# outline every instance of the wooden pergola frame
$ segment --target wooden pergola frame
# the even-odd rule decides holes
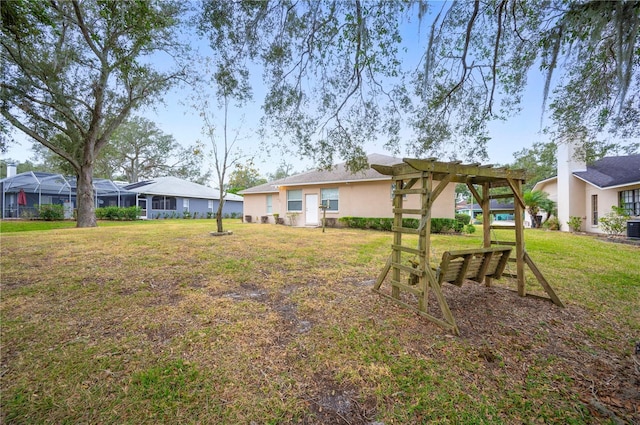
[[[515,249],[515,264],[518,296],[527,296],[525,285],[525,265],[529,268],[554,304],[564,306],[533,261],[525,250],[523,221],[525,206],[522,189],[525,178],[524,170],[509,169],[504,167],[495,168],[491,165],[465,164],[458,162],[440,162],[435,159],[418,159],[404,158],[403,163],[390,166],[372,164],[372,168],[384,175],[390,175],[395,186],[393,201],[393,212],[394,216],[392,253],[374,285],[374,291],[412,310],[456,334],[459,330],[438,282],[437,272],[429,262],[431,225],[431,210],[434,202],[450,183],[462,183],[467,185],[483,212],[483,248],[478,250],[478,255],[487,253],[493,245],[512,245]],[[514,199],[514,222],[514,227],[500,226],[515,230],[515,242],[491,241],[491,214],[499,211],[490,209],[490,199]],[[429,314],[427,307],[429,292],[433,293],[442,313],[441,318]],[[418,229],[403,227],[403,215],[422,216]],[[404,197],[420,195],[420,209],[404,208]],[[407,245],[402,241],[405,234],[419,235],[417,247]],[[416,295],[417,307],[402,300],[400,295],[402,291]],[[391,270],[391,294],[385,293],[379,289]],[[403,256],[410,255],[419,258],[414,264],[403,264]],[[509,193],[491,194],[493,188],[509,188]],[[488,274],[484,279],[486,287],[491,285],[491,278]],[[476,186],[482,187],[480,192]]]

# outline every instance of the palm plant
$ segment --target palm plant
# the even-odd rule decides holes
[[[542,224],[538,218],[538,215],[541,209],[550,214],[554,210],[555,203],[548,199],[548,193],[538,190],[534,190],[532,191],[526,191],[523,196],[526,209],[532,219],[532,228],[537,228]]]
[[[545,196],[543,200],[539,204],[540,208],[547,213],[546,217],[541,224],[544,225],[551,217],[556,216],[557,218],[557,206],[555,202],[547,198],[547,193],[543,192]]]

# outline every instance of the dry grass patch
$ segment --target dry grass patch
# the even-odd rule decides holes
[[[636,247],[612,246],[587,238],[555,233],[528,232],[529,251],[568,306],[565,310],[543,301],[519,297],[500,286],[490,289],[467,283],[461,288],[446,285],[445,292],[463,335],[455,338],[428,322],[369,291],[390,251],[391,234],[371,231],[302,229],[271,225],[226,223],[233,236],[210,237],[211,221],[166,221],[134,226],[39,231],[2,235],[2,410],[5,423],[351,423],[528,423],[597,423],[640,421],[638,386],[640,375],[631,349],[640,336],[640,319],[638,309],[640,270],[630,268],[640,254]],[[437,256],[449,247],[480,246],[478,235],[434,237],[434,249]],[[579,256],[590,251],[588,260]]]

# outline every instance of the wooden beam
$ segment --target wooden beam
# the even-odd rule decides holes
[[[421,297],[422,295],[422,289],[418,287],[414,286],[410,286],[398,281],[393,281],[392,279],[391,284],[392,284],[392,288],[397,288],[402,290],[402,291],[411,293],[417,296],[417,297]]]
[[[506,178],[525,180],[525,173],[521,170],[512,170],[503,168],[493,169],[491,165],[479,166],[471,164],[467,165],[454,162],[449,163],[408,158],[403,158],[403,162],[418,170],[439,173],[462,175],[466,176],[473,175],[481,177]]]
[[[397,250],[398,250],[409,253],[409,254],[413,254],[417,256],[423,256],[426,254],[423,250],[412,248],[405,246],[392,245],[392,249]]]
[[[394,168],[393,166],[374,164],[373,163],[370,167],[379,173],[385,175],[394,175]]]
[[[527,253],[525,251],[524,256],[524,260],[531,270],[545,291],[549,296],[553,303],[561,307],[565,307],[561,301],[545,278],[541,272]]]
[[[431,190],[431,195],[427,201],[427,208],[430,209],[437,198],[445,189],[449,183],[450,183],[453,176],[449,174],[442,179],[437,186],[432,192]]]
[[[375,283],[373,290],[378,290],[386,277],[390,269],[392,262],[392,255],[389,255],[389,256],[386,262],[385,266],[379,275]]]
[[[387,294],[377,290],[375,290],[378,294],[389,299],[402,306],[424,317],[428,320],[436,324],[445,329],[452,331],[455,335],[459,335],[459,331],[455,323],[449,323],[418,309],[414,306],[392,297]]]
[[[407,214],[418,215],[423,215],[427,212],[423,209],[410,209],[404,208],[400,210],[393,209],[393,213]]]
[[[517,201],[521,206],[524,209],[526,205],[525,204],[521,191],[521,182],[517,183],[517,182],[511,179],[507,179],[508,184],[511,188],[514,195],[514,201]]]
[[[482,204],[482,198],[473,185],[468,181],[467,180],[466,184],[473,196],[477,203],[480,205]]]

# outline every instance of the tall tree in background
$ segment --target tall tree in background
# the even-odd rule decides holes
[[[288,163],[283,160],[278,167],[275,172],[267,176],[268,180],[271,181],[278,180],[287,177],[296,173],[293,168],[292,164]]]
[[[172,175],[193,181],[200,182],[207,179],[209,175],[201,176],[202,162],[201,148],[197,146],[182,148],[175,140],[173,136],[164,133],[150,120],[139,117],[135,117],[126,121],[113,133],[107,156],[114,172],[120,172],[127,181],[134,182],[164,175]]]
[[[16,173],[19,174],[24,172],[33,171],[47,171],[42,165],[33,163],[29,160],[23,162],[15,161],[10,158],[0,159],[0,179],[7,178],[7,164],[16,164]]]
[[[266,179],[260,176],[259,172],[255,167],[252,161],[249,161],[245,164],[238,163],[233,171],[230,173],[228,183],[228,188],[227,192],[235,194],[245,189],[267,183]]]
[[[0,42],[3,79],[0,85],[0,112],[3,118],[2,129],[15,128],[42,144],[69,163],[77,176],[77,227],[96,227],[93,190],[93,177],[96,160],[113,133],[134,109],[157,100],[180,76],[181,72],[158,72],[149,63],[149,56],[160,52],[179,53],[175,35],[181,12],[181,3],[166,0],[124,2],[88,0],[63,1],[5,0],[0,3],[3,23]],[[7,135],[3,132],[3,144]]]
[[[433,12],[425,1],[409,2],[317,0],[258,2],[205,0],[199,29],[209,35],[213,50],[231,52],[227,69],[248,74],[248,60],[262,62],[268,90],[263,110],[277,137],[289,136],[301,155],[313,158],[319,166],[332,166],[334,154],[345,158],[351,170],[366,166],[364,143],[383,137],[389,150],[400,150],[400,136],[406,116],[415,133],[406,146],[413,155],[436,155],[462,159],[487,159],[488,121],[507,118],[518,111],[529,72],[538,66],[546,81],[540,97],[542,111],[548,106],[553,120],[549,130],[555,143],[574,141],[586,143],[609,131],[622,138],[638,137],[640,113],[640,1],[623,0],[615,2],[554,0],[542,2],[519,0],[436,2]],[[428,26],[428,31],[419,32],[419,26]],[[414,23],[414,34],[406,32]],[[423,33],[428,35],[423,41],[418,38]],[[423,55],[415,62],[416,52]]]
[[[556,156],[557,148],[556,144],[552,142],[544,143],[540,142],[535,144],[530,148],[525,148],[513,154],[515,160],[508,166],[514,169],[524,169],[526,172],[526,181],[523,187],[523,191],[531,190],[536,183],[542,180],[555,176],[557,173],[557,160]]]

